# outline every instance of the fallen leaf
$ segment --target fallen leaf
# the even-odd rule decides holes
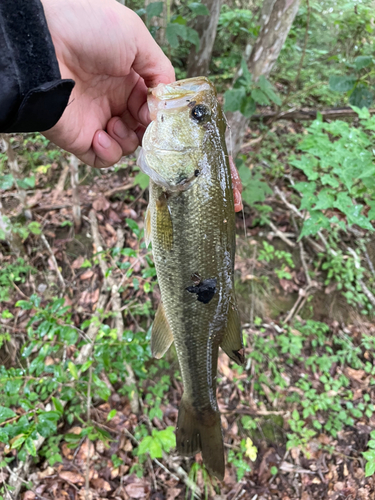
[[[102,478],[96,478],[91,481],[96,490],[99,490],[99,494],[101,492],[107,492],[112,490],[112,488],[109,483]]]
[[[349,367],[346,367],[345,371],[349,377],[349,378],[353,379],[357,381],[361,381],[365,374],[365,371],[363,370],[356,370]]]
[[[175,500],[177,496],[181,493],[181,489],[177,488],[171,488],[167,490],[167,495],[166,500]]]
[[[77,269],[81,268],[82,265],[84,261],[85,260],[83,256],[79,256],[78,258],[74,260],[71,266],[73,269]]]
[[[82,280],[86,280],[91,278],[94,274],[94,273],[91,269],[87,269],[84,273],[79,276],[79,279]]]
[[[252,461],[254,462],[256,460],[258,451],[257,449],[254,445],[252,440],[248,437],[246,440],[246,451],[245,453],[248,458]]]
[[[36,496],[34,492],[30,491],[26,491],[23,496],[23,500],[33,500],[35,497]]]
[[[110,203],[109,202],[104,196],[101,196],[95,200],[92,205],[95,211],[105,211],[110,207]]]
[[[59,475],[61,479],[74,484],[82,483],[85,481],[84,480],[83,476],[75,472],[67,471],[60,471]]]
[[[128,495],[132,498],[136,498],[136,499],[145,497],[146,495],[146,486],[140,483],[132,483],[125,486],[125,490]]]

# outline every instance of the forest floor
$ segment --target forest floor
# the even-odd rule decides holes
[[[218,401],[221,413],[227,459],[225,481],[219,482],[207,478],[202,468],[190,469],[194,460],[177,457],[173,450],[158,460],[140,459],[136,452],[138,441],[147,433],[175,426],[182,389],[174,348],[166,356],[166,364],[152,371],[153,361],[145,360],[150,376],[139,379],[137,370],[133,368],[137,389],[130,395],[102,371],[101,377],[109,392],[106,402],[95,394],[88,397],[88,420],[107,433],[108,438],[81,438],[72,446],[72,435],[81,436],[87,417],[60,420],[56,445],[61,460],[51,465],[42,453],[33,458],[21,489],[22,499],[68,500],[100,498],[170,500],[194,497],[191,480],[197,485],[195,495],[210,499],[249,500],[375,499],[375,480],[365,476],[365,461],[362,454],[375,427],[373,366],[375,361],[370,339],[375,336],[375,323],[347,305],[334,284],[326,284],[326,273],[316,265],[316,249],[313,244],[302,249],[296,240],[296,228],[290,208],[274,193],[268,194],[264,203],[273,209],[268,215],[272,226],[256,223],[257,214],[248,207],[237,215],[236,285],[242,319],[247,363],[244,368],[235,367],[224,354],[220,354],[218,370]],[[26,341],[29,322],[35,312],[32,308],[22,310],[15,304],[35,293],[41,298],[41,307],[46,307],[54,297],[61,296],[70,308],[73,324],[78,328],[95,313],[102,293],[110,287],[101,260],[96,258],[100,240],[120,294],[124,326],[127,332],[147,336],[160,297],[153,274],[147,274],[150,253],[144,246],[140,237],[147,200],[147,190],[134,183],[134,161],[127,158],[121,166],[98,173],[83,167],[80,175],[79,200],[82,212],[82,227],[76,232],[72,223],[72,191],[68,176],[56,190],[67,156],[61,152],[47,170],[35,168],[35,188],[29,189],[26,199],[34,220],[39,222],[48,245],[37,235],[29,235],[23,244],[26,251],[23,260],[36,271],[21,271],[18,280],[0,280],[3,293],[0,312],[9,311],[9,318],[3,314],[0,333],[10,333],[11,337],[0,349],[0,362],[7,370],[25,364],[19,350]],[[2,191],[2,203],[6,214],[16,220],[23,216],[15,190]],[[17,452],[0,443],[0,462],[5,457],[16,457],[0,473],[0,487],[5,486],[18,463]],[[3,271],[16,263],[17,258],[4,243],[0,248],[0,266]],[[303,127],[283,123],[274,131],[279,140],[302,131]],[[268,143],[270,159],[284,165],[286,176],[285,149]],[[149,413],[158,397],[150,388],[159,388],[164,375],[169,375],[167,388],[162,389],[156,413]],[[25,164],[42,146],[30,143],[18,159]],[[113,299],[107,298],[103,323],[113,326]],[[74,359],[81,347],[78,343],[64,350],[65,361]],[[111,250],[120,243],[121,248],[129,249],[113,264]],[[284,185],[285,175],[271,181],[291,199]],[[258,154],[257,145],[249,145],[243,152],[249,156]],[[25,412],[21,406],[13,405],[12,410],[19,416]],[[247,138],[248,142],[259,133],[255,126]],[[93,237],[96,219],[101,240]],[[54,364],[58,361],[50,355],[44,363]],[[121,273],[131,265],[132,275]],[[15,135],[15,152],[21,139]],[[47,400],[37,402],[44,408]],[[37,162],[44,164],[42,155]]]

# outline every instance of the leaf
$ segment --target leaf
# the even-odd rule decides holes
[[[369,461],[366,463],[365,470],[365,477],[367,477],[372,476],[375,472],[375,460],[371,461]]]
[[[333,205],[335,198],[329,189],[322,189],[318,194],[316,198],[316,204],[313,208],[315,209],[313,210],[325,210],[329,208],[333,207]]]
[[[72,362],[70,360],[68,363],[68,367],[71,374],[75,380],[78,380],[78,373],[76,365]]]
[[[141,442],[139,445],[138,450],[138,455],[142,455],[143,454],[148,453],[151,442],[154,439],[150,436],[146,436]]]
[[[245,85],[246,86],[250,86],[252,80],[252,76],[250,72],[249,71],[246,60],[243,57],[241,61],[241,66],[242,74],[240,78],[238,80],[240,84],[242,79]]]
[[[369,108],[373,100],[374,96],[373,92],[368,89],[369,88],[362,84],[355,88],[350,96],[349,101],[350,104],[359,108]]]
[[[167,27],[166,28],[166,37],[168,42],[172,48],[177,48],[179,45],[179,37],[186,39],[186,27],[175,23],[168,23]]]
[[[252,97],[248,96],[246,96],[242,103],[240,107],[240,111],[245,117],[249,118],[256,110],[256,103]]]
[[[149,452],[150,456],[152,459],[157,458],[162,458],[162,446],[160,441],[156,438],[151,440],[148,452]]]
[[[28,229],[32,234],[36,235],[40,235],[42,232],[40,223],[36,221],[31,221],[28,225]]]
[[[356,81],[356,77],[352,76],[341,75],[334,75],[336,76],[331,76],[329,79],[329,85],[330,89],[335,91],[342,92],[346,92],[352,89]]]
[[[30,176],[32,177],[27,177],[23,179],[17,179],[16,182],[18,186],[22,189],[33,189],[35,186],[35,176]]]
[[[117,410],[116,409],[112,409],[109,413],[107,417],[107,421],[111,420],[117,413]]]
[[[368,108],[364,108],[360,109],[360,108],[355,106],[351,106],[353,110],[357,113],[359,118],[362,119],[370,119],[371,116],[369,112]]]
[[[261,75],[258,81],[258,84],[261,90],[267,95],[269,99],[279,106],[283,103],[282,102],[278,95],[275,92],[272,85],[264,76],[265,75]]]
[[[224,111],[239,111],[242,103],[243,101],[246,97],[246,91],[243,87],[241,88],[231,89],[226,91],[224,97],[225,98],[224,105]]]
[[[370,56],[358,56],[355,60],[355,67],[357,71],[359,71],[364,68],[368,66],[372,63],[372,57]]]
[[[302,230],[299,239],[305,236],[315,235],[322,229],[330,229],[330,223],[327,217],[326,217],[319,211],[310,211],[310,217],[304,222]]]
[[[251,96],[254,100],[255,102],[260,104],[262,105],[266,105],[270,104],[270,102],[268,98],[263,91],[257,88],[256,88],[251,91]]]
[[[145,11],[146,9],[146,14],[148,19],[150,19],[155,16],[158,17],[162,14],[163,10],[163,1],[156,1],[158,2],[153,2],[147,5]]]
[[[26,439],[25,443],[25,447],[28,453],[32,456],[36,456],[36,448],[35,443],[32,439],[31,437],[30,437]]]
[[[159,431],[157,435],[159,439],[161,442],[163,449],[167,452],[169,452],[172,447],[173,449],[176,445],[176,440],[175,436],[174,429],[171,425],[164,430],[160,431]]]
[[[14,179],[13,175],[9,174],[5,175],[0,177],[0,190],[7,190],[13,187]]]
[[[186,33],[187,35],[186,40],[187,40],[194,45],[195,45],[197,52],[199,49],[200,45],[200,41],[198,32],[194,29],[187,26],[186,29]]]
[[[16,413],[12,410],[8,408],[1,406],[0,407],[0,423],[1,423],[11,418],[16,416]]]
[[[257,457],[257,449],[254,445],[251,439],[248,437],[246,440],[246,450],[245,454],[251,461],[255,461]]]
[[[63,414],[64,410],[64,408],[62,404],[57,398],[53,397],[51,398],[54,405],[56,411],[61,415]]]
[[[188,6],[192,12],[195,16],[201,15],[203,16],[210,15],[210,12],[206,5],[203,4],[198,2],[192,2],[194,3],[190,3]]]

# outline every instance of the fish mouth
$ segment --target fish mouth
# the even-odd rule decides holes
[[[216,93],[214,86],[206,77],[195,77],[168,84],[161,83],[156,87],[152,89],[149,89],[148,102],[151,120],[155,120],[158,110],[162,110],[177,109],[187,105],[193,98],[198,102],[202,99],[198,98],[204,95],[205,92],[212,92]]]

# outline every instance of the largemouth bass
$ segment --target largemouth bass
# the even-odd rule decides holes
[[[179,410],[176,435],[177,450],[181,455],[189,456],[201,451],[204,463],[211,474],[223,479],[225,471],[224,451],[220,418],[216,397],[217,362],[219,346],[238,364],[243,364],[244,359],[242,337],[233,284],[235,248],[235,217],[231,173],[224,136],[226,123],[213,86],[205,77],[199,77],[168,84],[160,84],[150,91],[148,101],[152,121],[145,132],[142,151],[138,163],[141,169],[150,176],[150,198],[145,220],[145,236],[147,244],[151,241],[162,301],[156,313],[152,331],[151,348],[156,359],[162,357],[174,340],[182,376],[184,391]]]

